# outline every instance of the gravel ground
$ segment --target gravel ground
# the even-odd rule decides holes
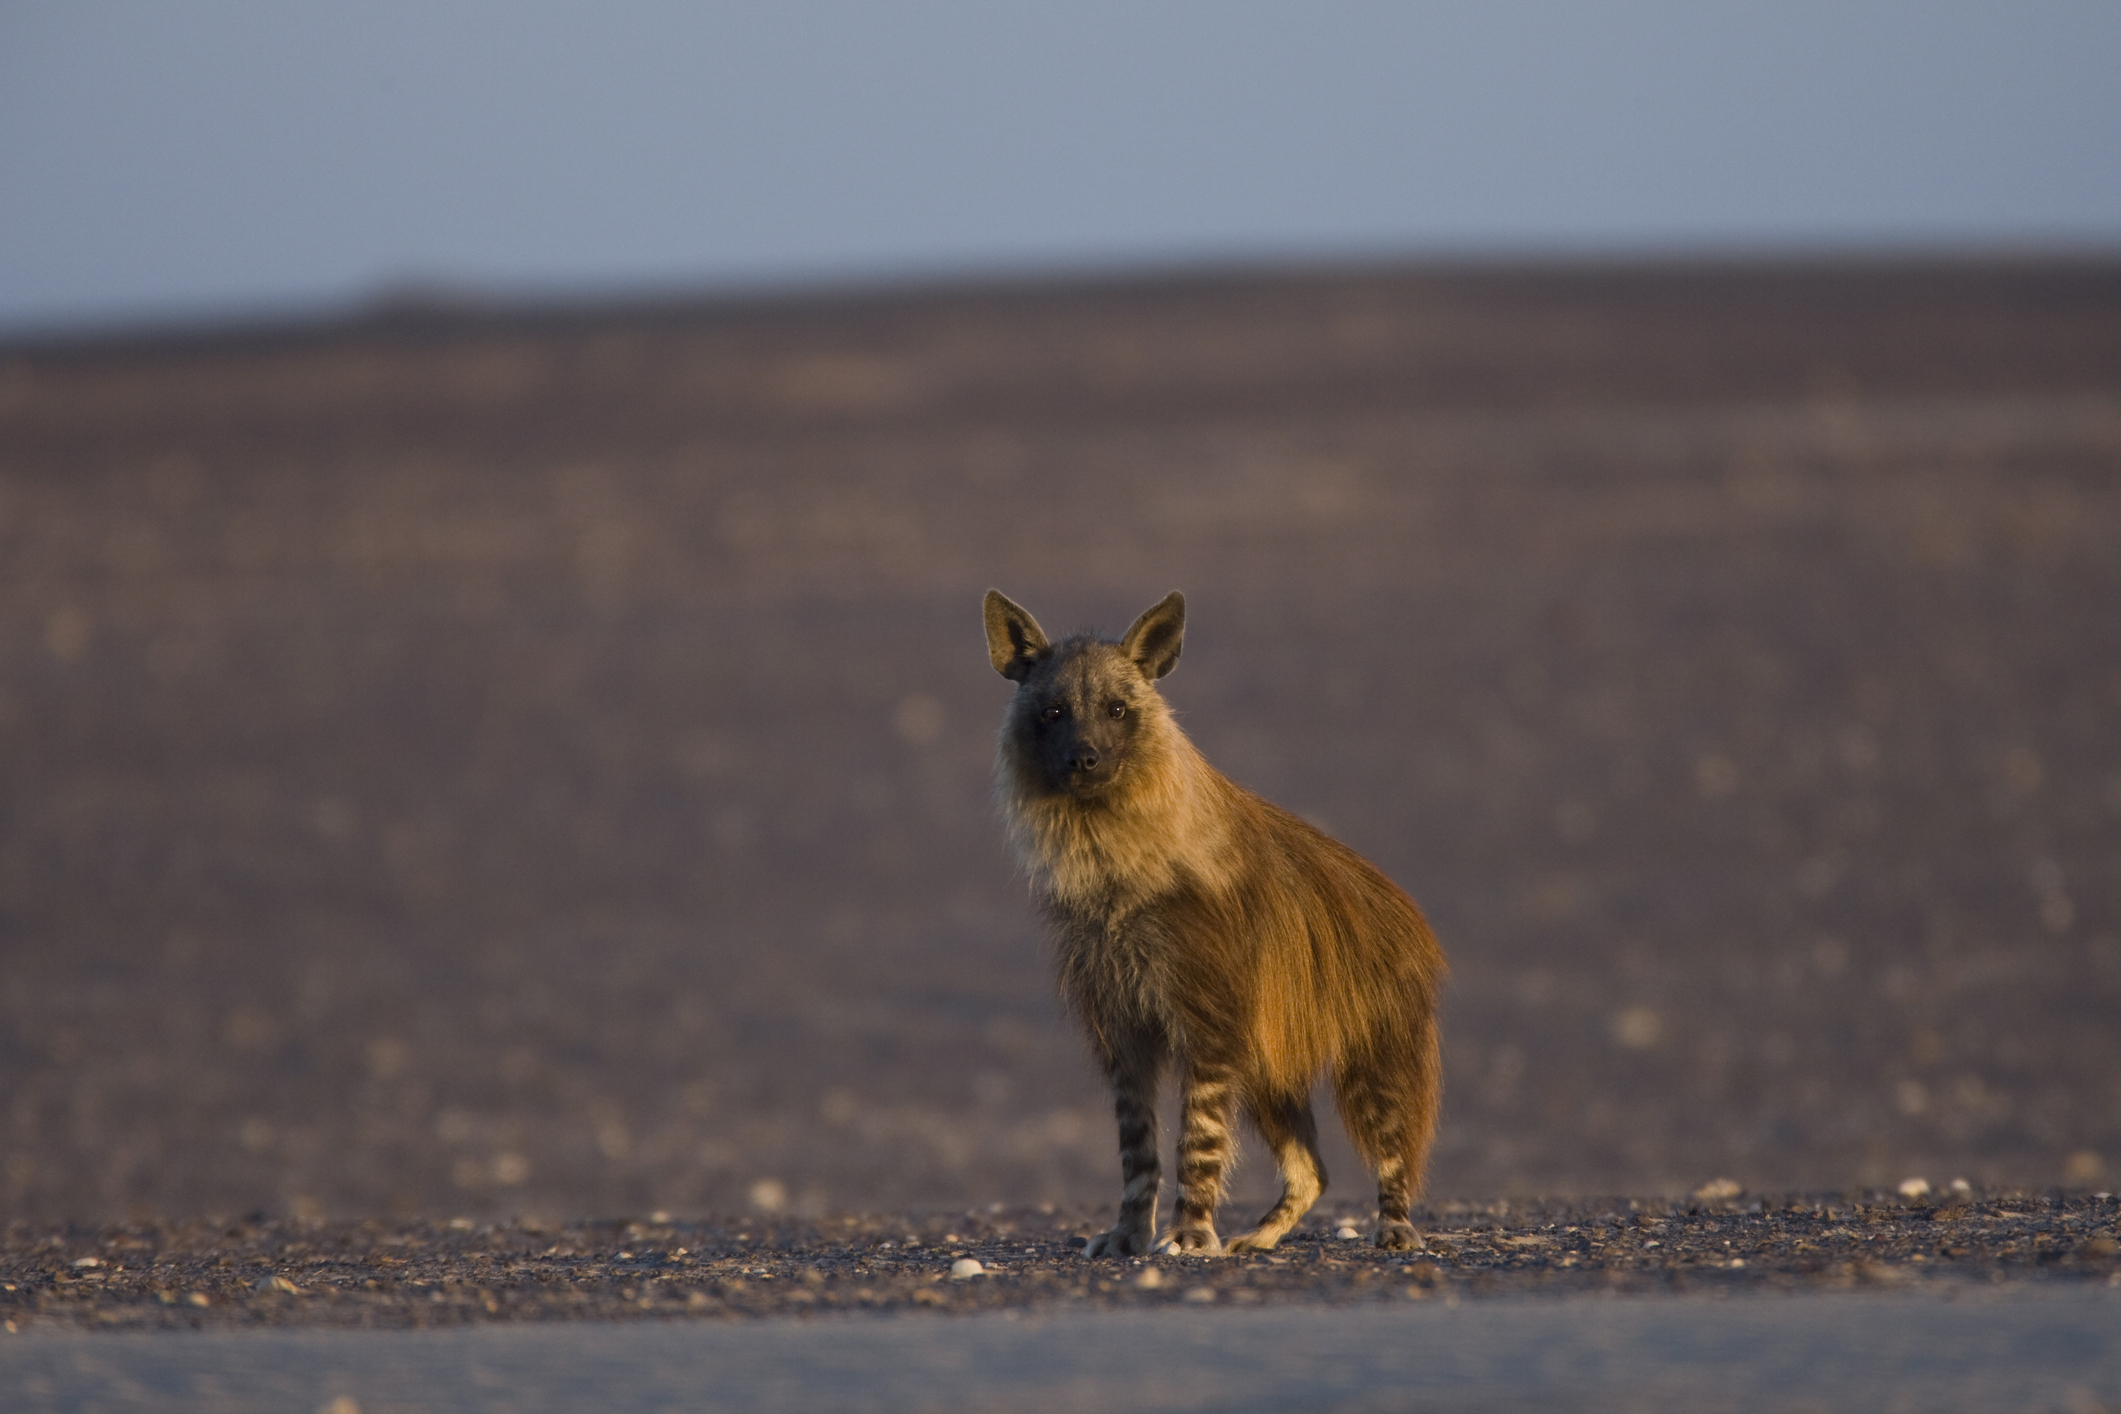
[[[1362,1302],[1598,1292],[1718,1294],[1738,1291],[2058,1282],[2121,1285],[2121,1203],[2110,1194],[1946,1193],[1933,1199],[1878,1192],[1444,1206],[1423,1214],[1427,1250],[1405,1255],[1375,1250],[1350,1214],[1315,1215],[1273,1255],[1087,1261],[1080,1248],[1102,1222],[1094,1210],[845,1217],[797,1223],[640,1221],[550,1226],[291,1222],[143,1223],[93,1230],[11,1227],[0,1263],[6,1328],[426,1327],[486,1321],[668,1317],[729,1320],[848,1311],[1051,1310],[1276,1302]]]

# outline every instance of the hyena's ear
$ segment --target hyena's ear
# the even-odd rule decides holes
[[[984,621],[991,661],[997,672],[1009,680],[1021,682],[1028,676],[1035,658],[1050,646],[1046,635],[1030,614],[998,591],[990,589],[984,597]]]
[[[1182,649],[1185,608],[1183,595],[1174,590],[1138,618],[1122,640],[1120,647],[1149,679],[1158,679],[1170,672],[1178,660]]]

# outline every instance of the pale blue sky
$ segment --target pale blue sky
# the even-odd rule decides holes
[[[1989,247],[2121,249],[2121,3],[2111,0],[1801,0],[1773,5],[1670,0],[1292,4],[970,0],[732,5],[664,0],[370,0],[327,6],[273,0],[0,0],[0,330],[331,309],[410,281],[510,294],[589,294],[1347,256]]]

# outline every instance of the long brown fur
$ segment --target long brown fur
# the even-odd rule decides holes
[[[984,611],[993,666],[1019,684],[999,737],[996,789],[1007,826],[1056,941],[1061,994],[1084,1027],[1114,1089],[1124,1184],[1119,1222],[1090,1245],[1090,1256],[1139,1254],[1170,1243],[1185,1251],[1223,1251],[1213,1220],[1234,1149],[1231,1115],[1240,1106],[1273,1151],[1285,1182],[1282,1200],[1226,1250],[1270,1250],[1315,1202],[1325,1184],[1309,1095],[1314,1078],[1329,1073],[1350,1139],[1379,1176],[1379,1246],[1405,1248],[1416,1242],[1410,1216],[1436,1123],[1441,1078],[1435,1004],[1446,963],[1415,902],[1356,853],[1216,772],[1179,728],[1153,682],[1175,665],[1183,637],[1184,599],[1175,592],[1143,614],[1118,644],[1083,635],[1051,643],[1029,614],[995,590],[987,593]],[[1182,1102],[1176,1218],[1167,1234],[1155,1235],[1159,1164],[1154,1100],[1162,1074],[1176,1062]]]

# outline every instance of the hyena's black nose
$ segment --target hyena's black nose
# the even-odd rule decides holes
[[[1090,771],[1098,765],[1100,758],[1096,750],[1088,746],[1082,746],[1075,749],[1069,757],[1069,764],[1073,770],[1080,772]]]

